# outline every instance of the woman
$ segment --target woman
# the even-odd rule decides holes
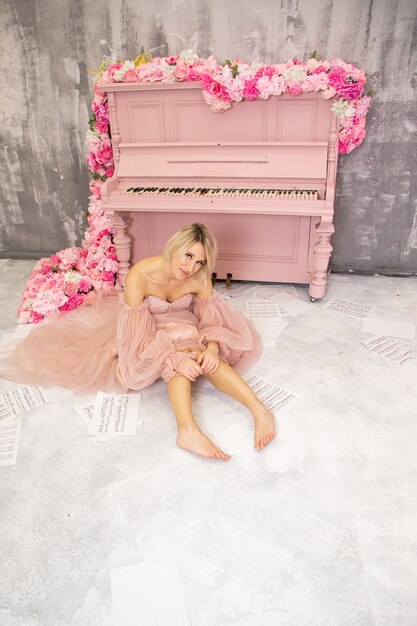
[[[210,277],[215,265],[216,243],[210,231],[203,224],[192,224],[173,235],[166,245],[163,255],[143,259],[129,270],[125,284],[125,301],[120,304],[116,295],[94,296],[87,304],[59,319],[46,321],[19,344],[7,359],[4,377],[37,385],[62,385],[81,392],[101,390],[124,392],[129,389],[136,390],[148,386],[161,376],[165,382],[178,426],[177,446],[207,458],[230,459],[227,455],[202,433],[193,415],[191,403],[191,382],[204,375],[216,388],[237,400],[251,411],[255,427],[255,449],[261,449],[275,437],[274,417],[234,368],[243,369],[256,361],[260,353],[259,337],[251,323],[222,301],[213,290]]]

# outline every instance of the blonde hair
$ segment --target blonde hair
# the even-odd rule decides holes
[[[186,251],[189,247],[198,242],[202,244],[205,250],[206,258],[206,262],[201,268],[200,272],[208,278],[211,278],[215,265],[217,250],[217,244],[213,234],[206,226],[200,223],[195,223],[186,226],[172,236],[166,244],[162,255],[165,261],[169,262],[173,254],[178,251]]]

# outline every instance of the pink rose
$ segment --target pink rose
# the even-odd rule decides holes
[[[102,96],[103,98],[105,94],[100,90],[99,85],[102,78],[99,78],[97,82],[94,83],[94,91],[97,96]]]
[[[310,70],[310,73],[313,74],[317,74],[322,72],[326,72],[326,70],[325,66],[321,65],[320,65],[313,70]]]
[[[85,299],[85,295],[77,293],[76,293],[70,296],[69,296],[69,297],[66,303],[59,307],[60,312],[61,311],[69,311],[79,306],[83,303]]]
[[[114,279],[114,272],[108,271],[103,271],[102,274],[102,279],[105,281],[113,281]]]
[[[125,73],[123,77],[123,82],[136,82],[140,79],[138,73],[136,69],[130,68]]]
[[[69,296],[75,293],[77,293],[78,289],[77,285],[73,283],[69,283],[65,285],[64,291],[65,295]]]
[[[114,166],[110,166],[105,170],[105,174],[106,178],[109,178],[113,176],[114,174]]]
[[[114,75],[115,72],[123,67],[123,64],[121,63],[115,63],[111,65],[106,70],[109,74],[110,81],[114,81],[115,80]]]
[[[185,63],[179,62],[178,63],[175,69],[173,74],[175,78],[179,81],[182,81],[187,79],[189,75],[189,68]]]
[[[196,81],[201,80],[203,69],[199,67],[194,67],[190,68],[189,73],[187,79],[189,81]]]
[[[336,94],[336,89],[332,86],[330,86],[323,90],[321,94],[322,98],[327,100],[335,96]]]
[[[91,172],[95,172],[98,168],[98,164],[96,160],[96,158],[94,154],[90,152],[87,156],[87,159],[88,167]]]

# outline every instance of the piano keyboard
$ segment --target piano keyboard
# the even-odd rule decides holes
[[[247,188],[243,189],[231,188],[196,188],[175,187],[171,188],[165,187],[131,187],[120,193],[124,195],[161,196],[214,197],[237,198],[267,198],[287,200],[318,200],[318,190],[282,189],[263,189]]]

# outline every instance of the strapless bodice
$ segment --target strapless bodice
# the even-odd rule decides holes
[[[184,310],[189,308],[194,298],[194,294],[189,293],[177,299],[172,302],[169,302],[158,297],[153,295],[148,295],[145,299],[148,303],[150,311],[153,313],[164,313],[169,311],[173,311]]]

